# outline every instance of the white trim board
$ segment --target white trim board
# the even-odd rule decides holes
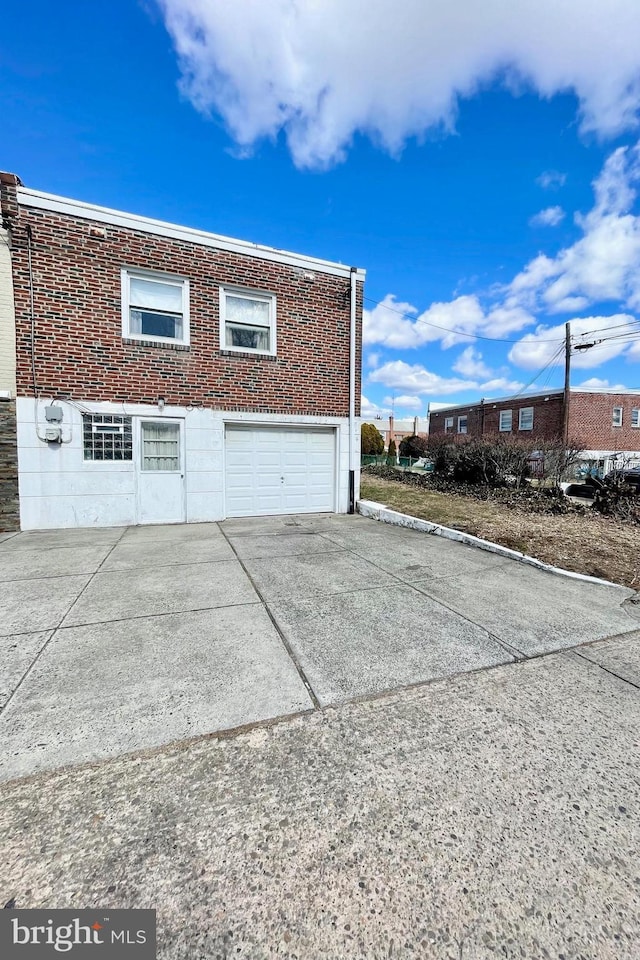
[[[185,242],[227,251],[264,260],[281,263],[309,271],[315,271],[349,278],[351,273],[350,266],[223,236],[194,228],[173,224],[139,215],[111,209],[18,186],[17,195],[19,204],[28,207],[50,211],[117,226]],[[356,273],[358,281],[364,281],[366,272],[359,268]]]

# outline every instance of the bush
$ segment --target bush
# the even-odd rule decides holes
[[[382,435],[374,425],[369,423],[363,423],[361,427],[361,453],[364,455],[378,455],[384,452],[384,440]]]
[[[389,444],[387,456],[387,465],[395,465],[397,462],[397,452],[395,440],[391,439]]]
[[[546,440],[515,437],[483,437],[455,440],[449,437],[438,436],[429,439],[428,452],[434,463],[434,472],[438,475],[450,478],[459,483],[488,485],[492,487],[511,486],[519,487],[533,474],[541,480],[550,480],[557,489],[562,478],[568,475],[580,458],[581,448],[574,440],[565,445],[561,438]]]
[[[403,437],[399,445],[399,456],[417,459],[424,457],[427,453],[428,445],[428,439],[424,437],[420,437],[416,435]]]

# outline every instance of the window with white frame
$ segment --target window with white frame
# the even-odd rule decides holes
[[[273,295],[238,290],[221,287],[220,292],[220,305],[221,349],[225,350],[256,353],[270,355],[276,355],[276,301]]]
[[[152,471],[175,472],[180,470],[180,427],[178,423],[164,422],[142,422],[141,427],[142,451],[142,471]]]
[[[525,408],[520,408],[519,413],[519,430],[523,431],[532,430],[534,421],[534,407],[527,407]]]
[[[454,417],[447,417],[444,421],[444,426],[445,434],[453,430],[454,422]]]
[[[499,417],[499,432],[510,432],[512,429],[512,409],[502,410],[501,409]]]
[[[467,416],[459,416],[458,419],[458,434],[467,434],[467,430],[468,420]]]
[[[84,460],[99,461],[115,461],[132,460],[132,417],[102,414],[83,414],[83,452]]]
[[[613,407],[612,418],[612,427],[623,427],[623,407],[617,406]]]
[[[188,280],[167,275],[127,269],[122,269],[122,302],[123,336],[140,340],[169,342],[180,345],[189,345],[189,289]]]
[[[633,408],[631,414],[631,426],[635,428],[640,428],[640,408]]]

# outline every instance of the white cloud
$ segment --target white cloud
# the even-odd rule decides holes
[[[556,226],[561,223],[565,216],[564,210],[559,206],[551,206],[540,211],[529,219],[529,224],[534,227],[541,226]]]
[[[632,310],[640,308],[640,218],[630,212],[636,197],[634,185],[640,178],[640,143],[633,147],[620,147],[610,155],[594,184],[595,202],[591,211],[584,216],[577,216],[576,221],[583,231],[583,237],[570,247],[564,249],[554,258],[541,254],[529,262],[510,284],[508,291],[512,302],[526,309],[557,313],[584,309],[591,304],[617,300]]]
[[[342,159],[355,133],[360,131],[388,150],[396,153],[408,138],[434,127],[453,129],[458,99],[473,96],[482,85],[500,78],[511,90],[528,85],[544,97],[572,90],[578,98],[581,129],[609,137],[637,125],[640,90],[637,38],[640,34],[640,4],[635,0],[608,0],[605,17],[600,4],[576,0],[500,0],[453,0],[446,4],[416,0],[404,0],[400,16],[396,0],[263,0],[159,0],[181,66],[183,91],[199,111],[221,115],[240,148],[246,150],[259,139],[284,132],[295,163],[301,167],[322,167]]]
[[[535,180],[543,189],[552,190],[558,189],[563,186],[566,181],[566,174],[553,170],[545,171]]]
[[[507,298],[504,304],[496,306],[486,313],[475,295],[464,295],[447,302],[435,302],[419,315],[418,309],[411,304],[397,301],[394,294],[387,294],[383,301],[370,310],[363,310],[363,341],[365,345],[380,344],[396,350],[418,348],[428,343],[440,341],[443,350],[458,344],[469,343],[469,334],[493,337],[503,337],[534,322],[534,318],[512,298]]]
[[[518,392],[523,388],[523,384],[519,381],[509,380],[503,377],[491,379],[479,385],[480,390],[485,394],[494,394],[499,393],[510,394]]]
[[[413,410],[420,409],[423,405],[423,401],[417,396],[406,395],[393,396],[388,396],[383,399],[384,404],[388,405],[397,410],[402,409]]]
[[[627,390],[626,386],[622,384],[616,384],[614,385],[610,384],[608,380],[595,377],[592,377],[577,385],[577,388],[583,388],[597,390]]]
[[[446,395],[476,388],[476,382],[454,378],[444,378],[428,370],[420,364],[411,365],[399,360],[388,362],[378,369],[369,377],[370,381],[381,383],[388,387],[409,390],[417,394]]]
[[[618,337],[628,334],[638,334],[639,328],[636,320],[631,314],[618,314],[609,316],[596,316],[571,320],[572,348],[571,368],[587,369],[596,367],[625,353],[628,348],[628,342]],[[559,353],[551,365],[557,367],[564,366],[564,352],[561,348],[565,338],[565,324],[553,327],[539,326],[534,333],[528,333],[511,348],[508,357],[510,361],[521,368],[532,369],[540,368],[551,361],[555,353]],[[575,350],[581,343],[586,345],[595,341],[596,345],[584,350]]]
[[[418,395],[449,395],[466,391],[503,392],[515,392],[521,388],[521,383],[500,378],[494,378],[482,383],[475,380],[443,377],[428,370],[420,364],[410,365],[403,361],[394,361],[384,364],[369,377],[370,381],[381,383],[388,387],[409,390]]]
[[[377,417],[387,418],[391,412],[390,408],[383,408],[372,402],[363,394],[361,394],[361,417],[367,419],[373,419]]]
[[[463,350],[453,365],[452,369],[460,373],[464,376],[472,378],[485,378],[491,376],[491,371],[487,366],[482,359],[482,355],[474,346],[469,346]]]
[[[379,365],[380,361],[381,354],[378,352],[370,352],[366,354],[365,361],[368,368],[374,369]]]

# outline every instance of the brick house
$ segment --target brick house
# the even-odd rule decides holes
[[[351,510],[359,493],[359,414],[363,270],[26,189],[13,174],[0,174],[4,247],[0,246],[0,356],[13,358],[0,371],[0,442],[16,416],[20,522],[22,529],[217,520],[227,517]],[[16,470],[9,453],[0,450],[6,474]]]
[[[431,410],[429,428],[431,436],[450,435],[454,438],[490,436],[512,436],[530,439],[552,440],[563,436],[564,424],[564,390],[555,390],[496,400],[483,400],[477,403],[446,406],[439,404],[437,409]],[[611,391],[582,388],[570,388],[567,437],[584,448],[582,459],[597,463],[601,471],[606,472],[623,462],[640,464],[640,390]]]

